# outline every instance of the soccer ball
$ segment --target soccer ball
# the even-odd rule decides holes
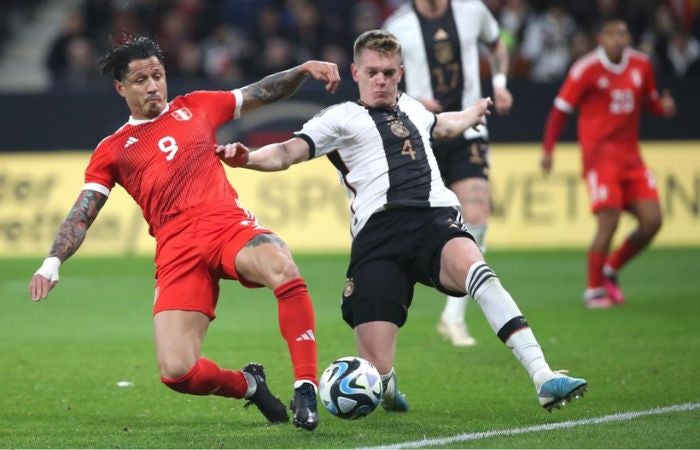
[[[380,376],[376,368],[368,361],[358,357],[342,357],[333,362],[326,368],[321,377],[319,391],[321,400],[325,408],[335,416],[346,419],[354,419],[368,415],[376,408],[381,399],[383,387]]]

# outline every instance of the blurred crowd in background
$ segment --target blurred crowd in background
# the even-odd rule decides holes
[[[118,42],[128,35],[146,32],[158,39],[164,52],[169,81],[213,82],[234,86],[295,65],[308,59],[319,59],[336,62],[346,74],[352,58],[352,42],[358,34],[368,29],[379,28],[387,17],[407,0],[84,0],[81,6],[69,15],[60,33],[46,51],[46,65],[51,74],[54,89],[81,90],[110,87],[100,75],[96,61],[112,40]],[[679,78],[700,76],[700,0],[483,0],[502,26],[502,36],[511,53],[511,78],[524,78],[539,82],[561,81],[572,62],[596,46],[595,25],[602,15],[617,14],[625,17],[632,33],[634,46],[650,56],[661,76]],[[45,0],[0,0],[0,47],[7,32],[7,18],[28,14]],[[483,71],[489,71],[484,58]]]

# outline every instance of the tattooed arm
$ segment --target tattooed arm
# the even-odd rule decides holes
[[[66,218],[60,226],[50,250],[49,255],[44,261],[42,265],[32,278],[29,287],[31,297],[33,301],[38,301],[46,297],[48,293],[57,283],[59,279],[58,270],[62,262],[75,253],[84,240],[88,229],[94,221],[107,199],[107,195],[91,190],[84,190],[80,194]]]
[[[319,61],[307,61],[299,66],[267,76],[259,81],[241,88],[243,99],[241,111],[243,113],[253,110],[261,106],[285,99],[294,94],[309,75],[315,79],[326,82],[326,90],[332,94],[336,91],[340,82],[339,72],[336,64]]]

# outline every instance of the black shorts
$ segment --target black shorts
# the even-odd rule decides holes
[[[439,283],[441,249],[451,239],[457,237],[473,238],[467,231],[459,213],[455,208],[445,207],[441,208],[405,208],[391,209],[374,214],[365,225],[353,241],[345,288],[343,292],[342,305],[343,319],[353,328],[362,323],[373,321],[389,321],[401,327],[406,321],[416,282],[435,288],[448,295],[463,296],[465,292],[451,292]]]
[[[488,180],[489,170],[489,144],[485,139],[481,138],[467,140],[461,135],[455,138],[446,140],[434,140],[432,147],[444,182],[449,187],[456,182],[468,178],[480,178]]]

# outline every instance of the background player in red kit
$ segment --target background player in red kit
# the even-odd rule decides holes
[[[617,271],[649,244],[660,228],[663,219],[654,179],[642,160],[639,144],[639,124],[641,111],[644,107],[655,115],[671,117],[676,113],[675,102],[667,91],[660,97],[656,89],[652,65],[645,55],[629,47],[630,37],[626,24],[623,20],[613,17],[602,21],[598,37],[599,47],[576,62],[572,67],[556,98],[547,120],[545,128],[541,166],[546,175],[551,171],[554,146],[564,127],[568,114],[579,107],[578,136],[582,151],[583,173],[588,189],[593,212],[597,219],[597,230],[588,252],[588,279],[584,297],[585,305],[591,308],[605,308],[624,303],[624,297],[617,283]],[[628,211],[638,220],[638,226],[617,249],[609,253],[611,242],[623,209]]]
[[[214,319],[219,290],[219,279],[236,279],[248,287],[265,286],[273,290],[278,301],[279,323],[282,334],[288,344],[295,378],[292,406],[295,425],[311,430],[318,424],[316,400],[317,366],[313,307],[305,284],[284,242],[259,224],[251,213],[242,208],[215,151],[215,130],[222,124],[260,106],[289,97],[309,76],[326,82],[326,89],[334,93],[340,80],[336,64],[314,61],[266,77],[258,82],[232,91],[200,91],[177,97],[168,104],[166,74],[159,45],[148,37],[133,37],[109,52],[101,61],[104,73],[113,73],[115,89],[125,99],[131,113],[127,123],[99,143],[86,170],[83,190],[61,226],[45,261],[30,281],[30,295],[35,302],[45,298],[59,279],[59,266],[78,249],[115,183],[121,184],[139,205],[156,241],[156,284],[153,317],[156,352],[163,383],[177,392],[199,395],[215,395],[246,399],[255,404],[270,422],[287,422],[289,418],[283,404],[269,392],[261,364],[249,364],[240,371],[227,370],[200,355],[201,346],[210,323]]]

